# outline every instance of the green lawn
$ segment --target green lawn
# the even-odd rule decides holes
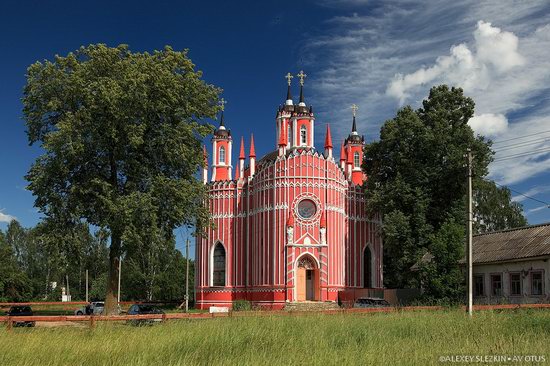
[[[73,328],[35,329],[15,329],[10,333],[0,328],[0,365],[196,365],[367,365],[371,364],[390,365],[441,365],[438,357],[453,355],[541,355],[550,363],[550,310],[525,310],[498,312],[488,311],[476,313],[474,319],[469,319],[460,310],[409,312],[388,314],[318,315],[296,316],[245,317],[172,321],[154,326],[142,327],[99,323],[94,330]]]

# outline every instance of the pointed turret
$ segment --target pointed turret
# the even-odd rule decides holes
[[[279,143],[278,141],[279,156],[281,156],[285,154],[288,143],[287,142],[287,137],[286,124],[284,121],[282,124],[281,122],[281,127],[279,133]]]
[[[326,228],[326,218],[325,211],[323,211],[320,219],[320,228]]]
[[[245,159],[245,154],[244,141],[244,137],[241,137],[240,150],[239,159]]]
[[[206,184],[208,180],[208,159],[206,147],[207,146],[203,145],[203,169],[202,176],[203,184]]]
[[[256,156],[254,142],[254,138],[252,133],[251,138],[249,155],[250,161],[250,176],[252,177],[255,173],[255,164]]]
[[[304,107],[306,106],[304,99],[303,87],[304,85],[304,80],[307,75],[301,70],[299,74],[296,75],[300,78],[300,93],[299,106]]]
[[[239,169],[236,170],[239,172],[239,178],[244,178],[244,174],[245,156],[244,137],[241,137],[240,149],[239,158]]]
[[[345,170],[345,165],[347,158],[345,150],[344,144],[341,145],[340,158],[340,165],[341,169]]]
[[[286,226],[289,227],[293,227],[294,225],[294,218],[292,214],[293,213],[289,213],[289,215],[287,219]]]
[[[327,158],[332,158],[332,155],[333,147],[330,129],[330,125],[328,123],[326,129],[325,144],[324,146],[325,150],[325,154]]]

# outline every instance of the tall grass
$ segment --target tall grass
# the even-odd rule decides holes
[[[95,329],[62,328],[48,329],[15,329],[9,333],[4,329],[0,330],[0,365],[235,365],[440,365],[439,356],[451,355],[544,355],[548,363],[550,359],[550,311],[538,310],[527,310],[504,312],[478,312],[471,320],[460,310],[432,312],[410,312],[387,314],[349,314],[293,316],[245,317],[173,321],[151,327],[133,327],[121,324],[99,323]]]

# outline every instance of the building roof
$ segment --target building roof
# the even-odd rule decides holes
[[[546,256],[550,256],[550,223],[535,225],[475,235],[473,238],[473,262],[477,263],[500,262],[535,257]]]
[[[550,256],[550,223],[544,223],[542,224],[534,225],[517,228],[479,234],[473,236],[473,263],[476,264],[513,261],[538,257]],[[435,257],[429,252],[428,252],[409,269],[416,272],[421,265],[432,261]],[[465,264],[466,260],[464,258],[459,261],[460,264]]]

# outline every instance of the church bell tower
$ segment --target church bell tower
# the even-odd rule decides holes
[[[224,106],[226,102],[222,97],[221,102],[221,108],[220,125],[214,133],[212,140],[212,160],[212,181],[217,181],[230,180],[232,176],[232,163],[231,159],[232,155],[232,139],[230,130],[226,129],[224,122]]]

